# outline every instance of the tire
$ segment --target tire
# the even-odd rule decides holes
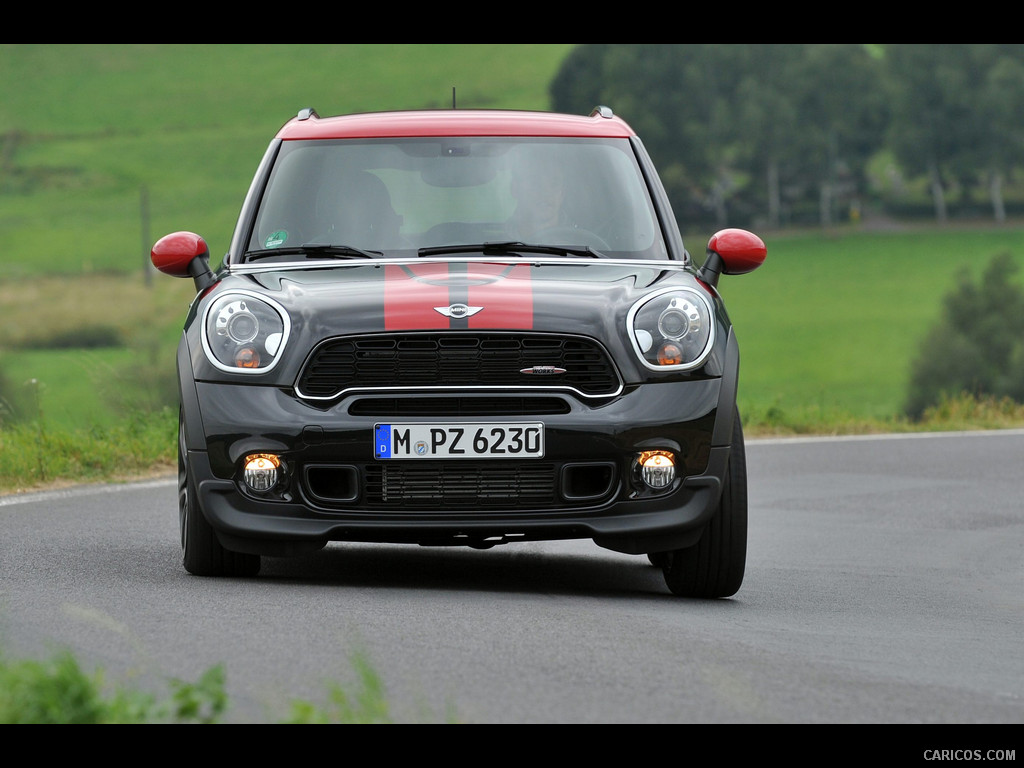
[[[723,598],[732,596],[739,590],[744,577],[747,542],[747,479],[744,441],[738,412],[735,417],[730,457],[718,510],[708,523],[697,544],[672,552],[663,568],[665,581],[671,592],[678,596],[701,598]]]
[[[226,550],[220,543],[198,504],[195,481],[189,466],[183,413],[179,413],[178,455],[178,499],[183,565],[186,571],[196,576],[226,576],[243,577],[256,575],[260,568],[260,556]]]
[[[647,555],[649,562],[656,567],[663,568],[669,564],[671,552],[654,552]]]

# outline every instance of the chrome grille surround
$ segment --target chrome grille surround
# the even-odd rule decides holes
[[[521,390],[570,391],[584,398],[605,398],[619,394],[623,390],[622,380],[607,351],[597,342],[587,337],[537,333],[487,332],[455,332],[448,331],[375,334],[332,338],[319,343],[304,364],[295,385],[296,394],[302,399],[316,401],[333,400],[354,391],[517,389]],[[558,369],[566,369],[564,374],[524,374],[523,369]]]

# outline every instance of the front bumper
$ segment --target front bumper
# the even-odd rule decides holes
[[[191,380],[186,344],[179,347],[179,368],[189,463],[200,509],[227,550],[281,557],[319,549],[331,541],[362,541],[487,547],[513,540],[593,539],[601,547],[632,554],[674,550],[694,545],[717,508],[727,469],[733,428],[739,353],[731,332],[727,340],[722,377],[652,383],[630,387],[611,400],[587,403],[567,393],[392,393],[386,398],[372,392],[353,395],[328,406],[309,404],[284,388]],[[373,457],[374,423],[394,422],[542,421],[545,429],[544,458],[504,462],[492,459],[379,461]],[[242,461],[251,453],[274,453],[283,457],[287,480],[270,494],[254,493],[242,481]],[[634,470],[637,455],[649,450],[669,450],[677,457],[676,480],[663,490],[645,487]],[[405,479],[401,465],[428,470],[427,483],[420,477],[417,495],[402,495]],[[404,409],[418,399],[421,414],[399,417],[390,408]],[[517,401],[517,412],[500,410],[503,403]],[[398,484],[383,475],[397,474]]]
[[[489,416],[487,420],[543,421],[547,440],[544,458],[502,462],[490,459],[379,461],[373,458],[373,423],[389,419],[353,415],[357,401],[365,406],[372,396],[348,398],[325,410],[296,399],[285,389],[197,382],[188,408],[189,467],[197,487],[198,505],[226,549],[280,557],[318,549],[331,540],[484,546],[516,540],[593,539],[600,546],[632,554],[679,549],[695,543],[709,518],[715,514],[728,461],[729,447],[715,436],[732,433],[733,389],[719,379],[641,385],[600,406],[586,405],[570,395],[543,398],[548,402],[560,399],[563,412],[540,416]],[[251,491],[241,482],[241,465],[246,454],[268,452],[280,455],[286,468],[286,482],[269,495]],[[403,478],[399,465],[436,472],[457,491],[404,497],[398,491],[406,481],[393,481],[388,494],[371,491],[371,479],[389,471]],[[634,471],[636,457],[642,450],[671,450],[677,456],[677,479],[664,490],[645,488]],[[526,479],[522,487],[542,487],[545,492],[529,494],[509,479],[535,470],[549,480]],[[452,422],[482,420],[454,416],[404,418],[403,421]],[[719,424],[723,416],[730,420],[730,430]],[[498,482],[505,491],[490,493]]]

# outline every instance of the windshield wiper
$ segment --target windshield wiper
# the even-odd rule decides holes
[[[586,245],[553,245],[528,243],[520,241],[499,241],[474,244],[457,244],[419,248],[418,253],[419,257],[449,254],[475,252],[481,252],[485,255],[494,254],[506,255],[512,253],[522,252],[529,253],[541,253],[565,256],[574,256],[594,258],[608,258],[607,255]]]
[[[307,243],[302,245],[277,248],[261,249],[249,251],[245,254],[245,262],[278,256],[303,256],[307,258],[335,258],[339,259],[352,258],[367,258],[372,259],[380,257],[384,254],[378,251],[370,251],[342,244]]]

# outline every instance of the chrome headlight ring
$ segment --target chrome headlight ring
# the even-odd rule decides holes
[[[714,344],[715,332],[715,320],[711,302],[698,291],[690,288],[677,287],[663,289],[642,299],[632,306],[627,316],[627,332],[635,352],[646,368],[659,371],[682,371],[695,369],[704,363]]]
[[[220,370],[233,373],[252,374],[266,373],[275,367],[290,335],[290,319],[286,310],[272,298],[243,290],[230,290],[216,297],[205,310],[201,335],[203,347],[209,361]]]

